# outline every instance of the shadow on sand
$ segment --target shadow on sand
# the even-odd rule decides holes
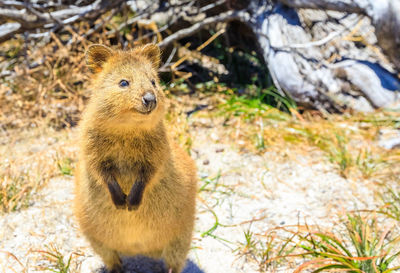
[[[159,260],[155,260],[147,257],[141,256],[136,256],[122,259],[124,273],[167,273],[168,271],[163,261]],[[189,260],[187,260],[186,265],[182,273],[206,273],[199,268],[196,264]],[[108,273],[104,266],[97,271],[97,273]]]

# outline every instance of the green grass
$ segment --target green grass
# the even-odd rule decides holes
[[[384,205],[380,208],[379,212],[390,218],[394,219],[400,222],[400,191],[395,189],[388,186],[386,186],[382,192],[378,194],[379,197],[381,201],[382,201]]]
[[[374,217],[364,218],[359,214],[348,214],[347,221],[343,224],[346,231],[335,234],[331,232],[317,231],[309,230],[306,235],[299,235],[300,242],[298,246],[307,252],[303,255],[311,260],[304,263],[294,272],[300,272],[306,269],[312,269],[312,272],[324,272],[336,270],[340,270],[353,273],[384,273],[395,272],[400,269],[400,266],[390,267],[393,262],[400,257],[400,252],[398,248],[400,239],[399,235],[392,235],[389,228],[383,229]]]
[[[387,163],[379,154],[375,154],[373,153],[368,149],[363,149],[361,150],[360,150],[355,161],[355,163],[357,167],[361,172],[363,174],[364,178],[368,178],[372,176],[372,175],[380,170]]]
[[[231,130],[236,133],[235,137],[239,137],[246,142],[251,143],[256,150],[262,150],[273,148],[284,150],[290,146],[298,149],[316,147],[325,153],[329,161],[336,165],[341,176],[348,178],[355,176],[368,178],[387,172],[391,165],[399,161],[399,154],[394,151],[385,151],[376,144],[381,129],[395,129],[399,127],[400,119],[399,113],[379,111],[373,114],[314,115],[314,111],[301,114],[297,111],[296,106],[291,100],[276,93],[275,88],[265,89],[249,88],[244,95],[238,96],[236,89],[226,90],[225,101],[219,105],[217,115],[225,118],[224,126],[239,129]],[[273,97],[274,101],[267,101]]]
[[[304,142],[317,147],[324,152],[325,152],[330,162],[335,163],[339,167],[339,171],[342,176],[346,177],[349,169],[354,166],[355,162],[352,155],[352,151],[349,150],[349,142],[345,131],[334,127],[335,126],[328,125],[317,127],[313,123],[310,127],[308,124],[293,124],[291,127],[290,125],[285,129],[291,132],[284,135],[285,141],[299,143]]]
[[[59,170],[62,175],[73,175],[73,160],[70,158],[65,158],[57,160],[57,166]]]
[[[220,115],[226,116],[228,120],[231,116],[240,117],[246,121],[253,121],[259,117],[269,119],[284,121],[289,119],[291,117],[287,113],[276,111],[281,108],[286,110],[293,109],[296,107],[288,98],[282,96],[275,92],[271,89],[264,89],[262,93],[257,96],[241,95],[243,96],[231,95],[224,103],[219,106],[220,111]],[[269,104],[265,102],[267,100],[275,100],[278,107],[274,107]]]
[[[215,192],[219,184],[218,183],[221,177],[221,171],[218,171],[218,172],[215,176],[211,177],[207,177],[201,178],[201,182],[203,183],[199,189],[199,192],[207,191],[211,192]]]
[[[351,155],[348,149],[347,150],[348,141],[343,135],[335,134],[336,139],[333,141],[328,142],[325,144],[326,146],[325,150],[328,154],[330,161],[336,163],[339,167],[341,176],[346,176],[346,172],[349,167],[353,164],[353,160]]]
[[[71,268],[71,263],[73,258],[73,254],[71,254],[68,258],[64,257],[64,256],[55,245],[46,245],[46,250],[41,250],[37,252],[41,253],[44,259],[45,260],[50,263],[49,265],[44,267],[43,269],[46,270],[57,273],[72,273]]]
[[[11,176],[3,177],[0,187],[0,207],[2,207],[4,212],[12,212],[29,206],[30,197],[30,193],[33,187],[34,186],[28,183],[27,184],[29,173],[25,173],[27,174],[22,174],[18,176]]]
[[[214,223],[211,228],[210,228],[199,235],[203,238],[206,237],[210,237],[220,241],[224,243],[233,244],[233,242],[221,237],[214,234],[212,233],[219,227],[232,227],[229,225],[225,225],[219,222],[219,219],[216,213],[211,209],[209,209],[209,212],[211,212],[215,220]]]
[[[241,242],[239,247],[235,251],[241,256],[245,256],[250,259],[254,261],[258,264],[260,272],[266,272],[267,270],[274,269],[279,265],[284,262],[289,262],[288,258],[295,249],[295,247],[292,241],[294,236],[287,238],[282,239],[277,234],[275,229],[260,236],[252,232],[249,227],[249,229],[243,231],[244,240]]]
[[[368,178],[374,175],[386,162],[381,155],[362,147],[356,147],[351,142],[353,135],[365,134],[365,131],[375,131],[370,126],[394,126],[399,122],[396,116],[385,115],[375,118],[367,116],[343,118],[337,120],[333,117],[316,120],[305,120],[297,113],[296,106],[290,99],[278,94],[273,87],[266,89],[248,87],[244,95],[239,96],[234,88],[225,90],[227,96],[226,101],[218,106],[218,115],[224,117],[226,121],[235,119],[244,121],[252,126],[248,128],[241,126],[253,144],[256,150],[262,151],[272,146],[276,146],[277,142],[271,143],[272,136],[285,140],[285,142],[299,144],[306,143],[310,146],[316,146],[325,153],[329,161],[337,165],[340,175],[347,178],[355,170],[361,173],[364,178]],[[368,123],[368,130],[353,131],[352,126],[358,127],[360,123]],[[227,126],[234,126],[230,123],[226,122]],[[366,135],[365,138],[374,136]]]

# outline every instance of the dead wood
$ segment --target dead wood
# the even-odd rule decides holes
[[[177,70],[186,67],[188,72],[192,71],[188,66],[195,64],[215,73],[227,74],[227,69],[214,69],[221,66],[213,58],[208,58],[200,52],[203,48],[191,49],[183,41],[200,37],[209,38],[204,30],[220,30],[222,25],[231,32],[223,35],[239,40],[244,36],[251,37],[241,48],[250,50],[257,49],[259,59],[266,64],[273,82],[280,93],[290,97],[303,107],[335,112],[340,112],[348,108],[363,111],[390,106],[399,99],[400,82],[398,74],[400,70],[400,2],[393,0],[374,1],[370,0],[274,0],[226,0],[212,1],[208,0],[134,1],[118,0],[114,1],[96,0],[79,1],[75,6],[68,1],[43,1],[39,0],[23,1],[0,0],[0,43],[18,37],[25,41],[26,53],[21,57],[23,61],[15,66],[14,59],[1,64],[1,76],[9,81],[24,71],[23,65],[38,72],[46,64],[48,70],[66,61],[68,50],[78,50],[82,53],[90,42],[102,42],[128,48],[143,42],[156,42],[164,49],[166,62],[161,67],[161,71],[172,71],[182,76]],[[62,57],[29,58],[29,43],[42,46],[53,44],[51,49],[42,51],[53,54],[62,52]],[[111,20],[116,15],[126,14],[134,13],[117,24]],[[238,26],[246,26],[246,32],[238,31]],[[212,59],[215,65],[206,64],[206,59]],[[58,84],[62,90],[74,89]],[[184,79],[190,77],[191,73],[186,73]],[[183,56],[181,52],[187,52],[189,56]]]
[[[396,67],[400,70],[400,4],[399,0],[382,0],[378,1],[374,0],[354,0],[350,1],[346,0],[341,0],[337,1],[331,0],[278,0],[281,2],[293,8],[301,8],[327,10],[331,10],[349,13],[357,13],[366,15],[371,18],[373,24],[376,29],[375,33],[376,33],[379,44]]]
[[[97,0],[90,4],[85,6],[66,6],[62,5],[58,6],[52,5],[45,6],[33,5],[28,1],[0,1],[0,17],[4,20],[10,20],[19,23],[18,29],[16,24],[11,25],[5,24],[0,27],[4,31],[0,31],[0,42],[8,40],[12,34],[21,33],[28,31],[33,31],[40,28],[49,29],[59,26],[64,26],[78,21],[87,20],[93,20],[110,10],[120,5],[125,1],[121,0],[109,1]],[[44,10],[46,8],[54,9],[56,7],[61,8],[54,11]]]

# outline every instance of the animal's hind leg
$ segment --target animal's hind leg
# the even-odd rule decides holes
[[[90,243],[94,250],[102,259],[109,273],[121,273],[123,272],[122,267],[121,260],[118,254],[115,250],[110,249],[106,247],[95,239],[88,238]]]

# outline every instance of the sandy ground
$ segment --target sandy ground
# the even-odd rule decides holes
[[[246,256],[240,255],[245,239],[244,232],[260,234],[276,226],[293,225],[305,220],[309,223],[328,227],[333,225],[338,213],[358,208],[367,208],[373,204],[372,191],[368,181],[350,181],[341,177],[333,165],[329,163],[323,155],[316,151],[304,155],[289,151],[272,152],[268,150],[258,155],[247,151],[239,151],[236,144],[220,141],[220,130],[213,128],[199,128],[193,135],[193,147],[192,156],[197,162],[199,177],[199,194],[197,202],[197,217],[192,249],[188,258],[193,262],[186,268],[185,273],[194,272],[221,273],[259,272],[258,263]],[[101,260],[93,252],[87,242],[80,233],[72,212],[71,206],[73,197],[73,176],[59,176],[52,179],[37,195],[26,210],[0,215],[0,272],[51,272],[42,269],[51,265],[42,251],[56,247],[66,260],[72,255],[71,272],[91,273],[102,267]],[[282,265],[276,270],[280,272],[293,272],[292,268]],[[220,225],[210,231],[217,219]],[[146,272],[134,270],[135,265],[131,265],[131,272]],[[125,265],[134,264],[135,260],[131,260]]]

